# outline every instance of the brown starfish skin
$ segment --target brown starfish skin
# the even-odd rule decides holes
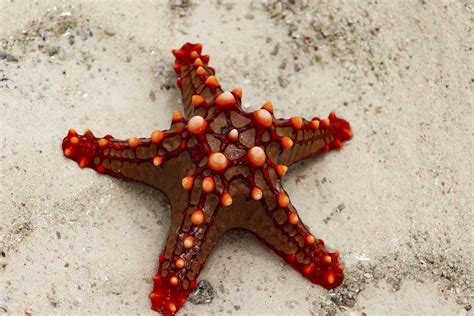
[[[338,263],[338,253],[328,253],[322,240],[315,239],[301,220],[281,185],[281,179],[287,171],[287,166],[301,160],[342,146],[342,142],[352,137],[349,124],[332,113],[325,119],[314,118],[310,121],[297,117],[286,120],[273,118],[273,105],[268,101],[261,109],[251,113],[244,112],[241,107],[241,89],[224,92],[215,77],[215,70],[207,66],[210,57],[201,54],[202,45],[186,43],[181,49],[172,51],[177,59],[174,68],[179,77],[177,83],[182,92],[186,118],[175,111],[170,129],[163,131],[154,131],[149,138],[131,138],[126,141],[117,140],[109,135],[98,139],[88,130],[83,136],[71,129],[62,144],[65,156],[78,162],[81,167],[89,167],[114,177],[142,182],[164,192],[171,202],[171,227],[154,281],[154,287],[150,296],[153,309],[168,315],[175,314],[186,301],[189,291],[196,286],[196,280],[204,266],[206,259],[219,239],[227,231],[235,228],[249,230],[312,282],[328,288],[335,288],[343,281],[343,266]]]

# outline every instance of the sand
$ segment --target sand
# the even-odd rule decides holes
[[[186,304],[181,315],[226,314],[238,315],[279,314],[305,315],[334,314],[470,314],[473,302],[472,147],[473,60],[472,3],[460,1],[286,1],[282,3],[234,1],[113,1],[2,1],[0,10],[0,314],[100,313],[152,314],[148,298],[159,255],[167,234],[170,211],[163,194],[138,184],[126,183],[83,170],[62,155],[60,143],[69,128],[90,129],[99,136],[108,133],[120,138],[148,135],[155,128],[167,129],[173,111],[181,107],[179,92],[175,87],[170,50],[188,41],[202,42],[224,88],[243,87],[246,108],[256,109],[269,99],[274,102],[277,117],[325,115],[333,111],[351,122],[355,137],[343,150],[291,167],[284,185],[305,223],[333,249],[338,249],[347,270],[345,284],[331,293],[306,281],[248,233],[234,232],[223,237],[200,276],[211,283],[218,294],[210,304]]]

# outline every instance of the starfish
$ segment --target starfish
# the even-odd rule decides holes
[[[167,130],[154,130],[148,138],[131,137],[127,140],[118,140],[109,135],[97,139],[89,129],[81,136],[72,128],[62,142],[65,156],[76,161],[82,169],[86,167],[114,177],[144,183],[163,192],[171,203],[171,228],[154,277],[154,286],[150,296],[152,309],[167,315],[174,315],[186,301],[189,292],[196,287],[196,280],[204,267],[206,259],[222,235],[232,229],[244,229],[254,234],[267,246],[310,281],[329,289],[337,287],[343,280],[343,265],[339,263],[338,252],[328,252],[322,240],[316,239],[299,217],[281,183],[282,178],[293,163],[342,147],[342,142],[352,137],[350,125],[333,113],[323,119],[314,116],[310,121],[297,116],[287,120],[274,118],[272,102],[267,102],[258,110],[248,113],[241,108],[242,92],[240,88],[224,91],[215,75],[215,70],[209,66],[209,56],[201,54],[203,45],[186,43],[179,49],[172,51],[176,59],[174,69],[178,76],[177,85],[181,90],[184,106],[184,116],[178,112],[173,113],[171,127]]]

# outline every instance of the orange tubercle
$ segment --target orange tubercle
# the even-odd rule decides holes
[[[284,193],[280,192],[279,194],[278,192],[277,199],[278,205],[281,207],[287,207],[289,204],[289,200],[288,196]]]
[[[193,247],[194,243],[194,238],[192,236],[188,236],[184,239],[183,244],[184,248],[189,249],[192,247]]]
[[[70,138],[70,142],[71,144],[75,144],[79,143],[79,138],[75,136],[74,136]]]
[[[307,235],[305,239],[305,241],[307,245],[311,245],[314,244],[315,240],[314,236],[312,235]]]
[[[192,103],[193,107],[198,107],[202,105],[205,101],[203,97],[199,95],[193,95],[192,98]]]
[[[190,57],[193,59],[195,59],[199,57],[200,56],[198,52],[197,51],[193,51],[190,53]]]
[[[238,140],[239,136],[239,131],[238,133],[237,129],[232,129],[230,132],[229,130],[228,137],[231,141],[236,142]]]
[[[242,88],[238,87],[239,88],[235,88],[231,91],[233,95],[239,99],[242,99]]]
[[[247,152],[247,156],[251,164],[255,167],[260,167],[264,165],[266,160],[266,156],[265,152],[262,148],[258,146],[254,146]]]
[[[194,67],[202,67],[204,65],[201,59],[200,58],[196,58],[193,64],[194,64]]]
[[[189,132],[196,135],[201,134],[206,130],[207,125],[208,125],[206,120],[201,116],[193,116],[188,122],[188,123],[187,127]]]
[[[80,159],[78,163],[80,168],[84,168],[87,167],[88,163],[88,160],[85,158],[81,158],[83,159]]]
[[[209,176],[208,176],[204,178],[202,182],[202,189],[205,193],[209,193],[213,191],[215,187],[215,183],[213,178]]]
[[[154,130],[151,134],[151,140],[154,144],[158,144],[163,140],[165,136],[164,132],[163,132],[159,130]]]
[[[175,264],[178,269],[182,269],[185,266],[186,262],[183,258],[178,258],[175,263]]]
[[[330,120],[326,118],[326,119],[321,120],[320,122],[320,126],[324,128],[329,128],[330,124]]]
[[[333,273],[331,272],[329,272],[326,276],[326,280],[328,284],[333,284],[335,280],[335,277]]]
[[[66,157],[70,157],[72,153],[72,149],[70,148],[65,148],[64,150],[64,154]]]
[[[313,130],[317,130],[318,129],[320,124],[319,120],[312,120],[310,124],[310,125]]]
[[[257,200],[259,200],[263,197],[263,193],[261,189],[257,187],[254,187],[251,192],[251,195],[252,199]]]
[[[277,174],[281,177],[282,177],[287,173],[288,169],[288,167],[284,165],[277,165],[275,169],[276,169]]]
[[[164,159],[163,157],[159,156],[155,156],[153,160],[153,163],[155,166],[159,166],[163,163]]]
[[[225,155],[219,152],[209,154],[208,165],[212,170],[217,171],[223,171],[227,168],[228,164],[228,160]]]
[[[174,123],[179,121],[183,119],[183,118],[182,114],[178,111],[175,111],[173,114],[172,118],[172,122]]]
[[[311,275],[313,273],[314,269],[314,264],[311,263],[311,264],[306,265],[303,269],[303,274],[307,276]]]
[[[298,130],[301,129],[301,128],[303,124],[303,119],[300,117],[292,117],[294,118],[290,118],[292,119],[290,120],[294,128]]]
[[[327,264],[329,264],[333,261],[332,260],[331,256],[327,255],[326,254],[323,258],[323,262]]]
[[[235,104],[235,99],[234,95],[230,92],[229,91],[225,91],[217,97],[215,101],[218,108],[225,109],[232,108]]]
[[[254,114],[255,119],[259,125],[265,128],[267,128],[271,126],[272,124],[272,117],[269,111],[265,109],[262,109],[255,111]]]
[[[325,276],[326,280],[326,282],[329,284],[333,284],[335,280],[336,282],[336,277],[335,277],[333,272],[332,271],[328,271]]]
[[[205,84],[205,85],[211,88],[216,88],[220,86],[220,85],[216,77],[214,76],[210,76],[206,79]]]
[[[173,314],[176,313],[177,309],[176,305],[175,304],[170,302],[170,303],[167,304],[167,305],[169,312]]]
[[[295,212],[291,212],[288,216],[288,221],[290,224],[295,225],[299,222],[299,218],[297,214]]]
[[[128,145],[133,149],[139,146],[140,144],[140,140],[136,137],[132,137],[128,139]]]
[[[274,110],[272,102],[269,101],[265,103],[264,104],[261,108],[266,110],[270,113],[273,113]]]
[[[193,225],[201,225],[204,221],[205,217],[203,211],[199,209],[193,212],[191,216],[191,221]]]
[[[177,277],[175,276],[171,276],[169,280],[170,284],[174,286],[178,285],[179,281]]]
[[[221,205],[226,207],[231,205],[233,201],[232,198],[232,197],[228,192],[224,192],[221,196]]]
[[[192,189],[194,182],[194,178],[191,176],[187,176],[182,179],[182,185],[184,189],[188,191]]]
[[[107,139],[103,138],[101,139],[99,139],[98,143],[99,147],[104,148],[108,145],[109,141]]]
[[[293,145],[294,144],[292,139],[291,138],[287,136],[283,136],[280,141],[281,143],[282,149],[285,150],[290,149]]]
[[[200,76],[204,76],[206,73],[205,69],[201,66],[199,66],[196,71],[196,74]]]

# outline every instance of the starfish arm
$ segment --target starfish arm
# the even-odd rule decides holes
[[[349,140],[352,136],[351,128],[348,122],[343,119],[339,118],[332,112],[327,119],[320,119],[316,117],[310,121],[297,117],[287,120],[275,119],[274,124],[279,135],[286,138],[288,143],[292,145],[287,149],[282,151],[279,158],[279,163],[288,166],[298,161],[319,155],[333,149],[341,149],[343,141]]]
[[[195,115],[199,115],[205,117],[209,111],[214,105],[216,98],[223,93],[223,91],[216,77],[214,68],[208,66],[210,55],[201,55],[202,48],[202,44],[196,44],[186,43],[181,48],[172,51],[176,58],[174,69],[178,76],[177,84],[181,90],[184,106],[185,117],[190,118]],[[232,92],[236,106],[240,107],[241,89],[234,89]]]
[[[193,201],[190,193],[188,198],[182,197],[172,198],[172,215],[170,231],[162,254],[159,261],[160,265],[157,273],[154,278],[154,286],[150,298],[153,310],[159,311],[165,315],[173,315],[185,304],[189,292],[196,287],[196,280],[204,267],[206,259],[225,230],[224,222],[219,213],[219,200],[211,195],[200,195],[197,201]]]
[[[281,194],[286,197],[286,202],[281,206],[275,201],[275,197],[271,196],[258,201],[249,201],[248,207],[242,206],[240,227],[249,230],[254,234],[265,244],[305,277],[309,279],[312,283],[321,285],[327,289],[331,289],[339,286],[343,279],[343,265],[338,262],[338,252],[331,253],[325,247],[323,241],[314,237],[300,219],[296,210],[293,205],[289,202],[288,197],[284,191],[280,191],[276,199]],[[253,210],[250,212],[245,210]]]
[[[173,184],[167,183],[165,174],[170,172],[174,167],[178,159],[171,159],[178,155],[182,151],[181,140],[181,136],[179,132],[178,124],[173,124],[172,129],[165,131],[154,131],[150,138],[138,138],[132,137],[125,141],[116,139],[109,135],[102,138],[95,137],[91,131],[86,131],[84,135],[80,135],[72,128],[64,139],[62,145],[64,156],[77,162],[81,168],[91,168],[102,174],[106,174],[121,179],[141,182],[164,191]]]

